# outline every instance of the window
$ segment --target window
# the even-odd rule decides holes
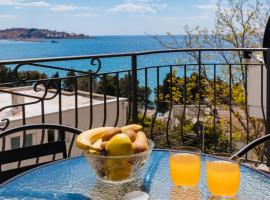
[[[54,142],[55,140],[55,131],[50,129],[49,129],[47,133],[48,135],[48,142]]]
[[[11,138],[11,149],[15,149],[20,148],[20,136],[15,137]]]
[[[33,144],[33,139],[32,134],[27,134],[25,140],[26,138],[25,143],[25,145],[26,147],[34,145]]]

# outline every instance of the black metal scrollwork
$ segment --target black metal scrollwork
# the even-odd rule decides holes
[[[92,76],[94,74],[96,74],[100,71],[101,67],[101,62],[99,58],[95,58],[91,59],[90,65],[91,64],[93,66],[97,66],[97,70],[93,72],[91,72]]]
[[[18,69],[25,65],[26,64],[18,64],[14,69],[14,74],[17,81],[22,82],[26,82],[24,81],[28,80],[29,76],[30,76],[29,72],[24,72],[25,76],[23,77],[21,77],[18,70],[20,70]]]
[[[37,99],[37,100],[25,103],[20,104],[10,105],[0,108],[0,112],[1,112],[9,108],[14,108],[29,105],[36,104],[44,100],[50,100],[56,97],[59,93],[60,88],[56,82],[58,80],[52,80],[48,81],[38,81],[33,85],[33,89],[35,92],[39,92],[43,90],[45,92],[40,96],[34,96],[26,95],[22,93],[18,93],[14,92],[14,93],[9,91],[8,93],[21,96],[33,98]],[[9,125],[10,124],[10,120],[8,119],[4,119],[0,120],[6,124],[2,127],[0,127],[0,131],[4,131]],[[49,90],[53,85],[56,90],[55,92],[52,96],[48,97],[48,94]],[[2,92],[5,90],[1,90]]]
[[[41,100],[46,98],[48,91],[48,87],[46,83],[42,81],[40,81],[36,82],[33,86],[33,90],[36,92],[38,92],[42,91],[41,87],[40,89],[39,86],[43,86],[44,88],[44,93],[42,97],[39,99]]]
[[[96,57],[94,58],[90,58],[90,64],[92,67],[96,67],[95,71],[85,71],[72,69],[68,68],[53,66],[45,64],[39,63],[21,63],[16,65],[14,69],[14,75],[18,83],[21,83],[33,86],[33,91],[38,93],[42,92],[42,94],[28,94],[15,91],[5,88],[0,89],[0,92],[7,93],[14,95],[21,96],[29,98],[33,98],[33,101],[14,105],[10,105],[0,108],[0,113],[7,109],[19,107],[40,103],[41,101],[54,99],[60,92],[61,88],[61,84],[59,84],[63,78],[58,78],[38,80],[28,80],[30,77],[30,73],[26,70],[20,70],[25,66],[33,66],[41,68],[59,70],[78,73],[82,76],[90,76],[95,75],[100,72],[101,66],[101,60]],[[4,131],[10,125],[10,120],[5,118],[5,119],[0,120],[6,124],[0,127],[0,131]]]
[[[91,65],[93,66],[97,66],[97,67],[96,71],[86,72],[87,71],[78,70],[67,68],[58,67],[54,66],[47,65],[34,63],[20,64],[17,65],[14,69],[14,73],[16,80],[20,82],[24,82],[27,81],[30,76],[29,72],[25,71],[22,71],[22,73],[19,73],[19,69],[24,66],[26,65],[38,67],[42,68],[59,70],[71,72],[70,71],[77,73],[88,75],[91,75],[96,74],[100,71],[101,67],[101,62],[99,58],[92,58],[90,62]]]
[[[43,87],[44,92],[42,96],[42,97],[38,98],[41,99],[38,101],[45,100],[50,100],[54,98],[59,94],[59,90],[61,89],[57,83],[58,78],[54,80],[44,81],[39,81],[34,84],[33,89],[36,92],[38,92],[42,90],[39,86]],[[54,90],[55,88],[55,92],[52,96],[48,97],[49,90],[53,88]]]
[[[6,118],[5,118],[0,121],[5,124],[0,127],[0,131],[4,131],[9,125],[10,124],[10,120]]]

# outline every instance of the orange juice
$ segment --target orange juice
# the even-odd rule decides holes
[[[198,184],[200,177],[200,156],[195,154],[183,153],[178,153],[170,156],[170,171],[172,182],[177,186],[195,186]]]
[[[207,161],[206,168],[207,176],[208,188],[210,192],[214,195],[223,196],[233,196],[237,194],[239,188],[240,182],[240,167],[238,163],[235,163],[227,161]]]

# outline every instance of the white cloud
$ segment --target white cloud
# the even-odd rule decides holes
[[[192,5],[192,7],[201,9],[212,10],[216,10],[217,9],[217,5],[215,4],[201,4],[199,5]]]
[[[46,7],[50,6],[50,4],[44,1],[34,1],[18,0],[0,0],[0,5],[5,6],[13,6],[17,8],[24,7]]]
[[[88,10],[92,9],[88,7],[78,6],[71,4],[51,4],[45,1],[41,1],[25,0],[0,0],[0,6],[11,6],[18,9],[18,8],[27,7],[44,7],[48,8],[53,11],[58,12],[66,11],[81,10]]]
[[[124,3],[116,5],[108,11],[116,13],[120,12],[124,12],[132,14],[137,14],[137,13],[141,14],[146,13],[150,13],[154,14],[157,13],[158,10],[161,10],[167,7],[167,4],[162,4],[154,3],[157,1],[153,0],[126,0]]]
[[[36,2],[27,2],[23,3],[22,7],[23,6],[27,6],[38,7],[46,7],[50,6],[50,4],[44,1],[38,1]]]
[[[55,4],[57,5],[54,5],[49,9],[56,12],[70,11],[77,10],[91,10],[91,8],[89,7],[84,7],[78,6],[71,4]]]
[[[119,12],[136,13],[156,13],[156,10],[152,8],[153,7],[146,5],[148,6],[145,6],[141,3],[136,3],[128,2],[126,3],[117,5],[109,10],[112,12]]]

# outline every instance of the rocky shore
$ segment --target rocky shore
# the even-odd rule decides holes
[[[19,28],[12,28],[10,29],[0,30],[0,40],[9,40],[24,41],[28,41],[39,42],[43,40],[41,39],[88,39],[91,37],[90,36],[82,34],[71,33],[61,32],[44,29],[39,29],[31,28],[33,29]]]

